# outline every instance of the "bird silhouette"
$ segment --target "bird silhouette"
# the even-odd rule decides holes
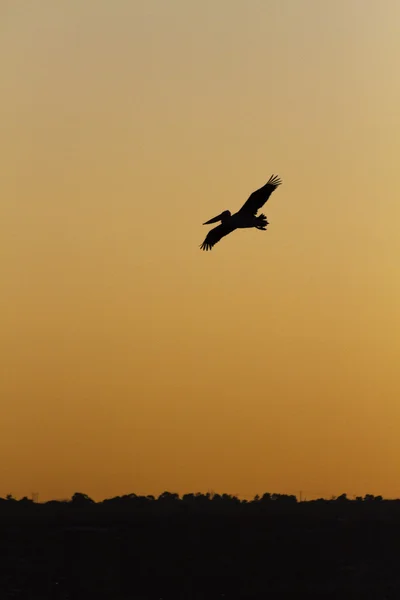
[[[252,193],[243,205],[240,210],[232,215],[230,211],[226,210],[215,217],[202,224],[205,225],[211,224],[219,221],[222,223],[209,231],[204,241],[200,246],[201,249],[206,251],[210,250],[225,236],[237,229],[254,228],[265,231],[268,224],[267,217],[263,214],[257,215],[258,210],[266,203],[272,193],[282,182],[278,176],[272,175],[265,185]]]

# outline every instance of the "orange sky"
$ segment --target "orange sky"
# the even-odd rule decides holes
[[[399,275],[400,242],[399,237],[400,72],[398,68],[400,3],[396,0],[245,0],[141,0],[64,0],[8,1],[0,5],[1,127],[0,162],[0,254],[2,262],[0,285],[0,393],[2,412],[0,423],[1,495],[39,492],[41,500],[68,497],[80,490],[97,499],[132,492],[141,494],[214,490],[248,496],[267,491],[317,496],[343,493],[400,496]],[[236,231],[209,253],[198,250],[208,230],[200,224],[225,209],[237,210],[253,190],[263,185],[273,172],[284,180],[265,208],[270,224],[267,232]]]

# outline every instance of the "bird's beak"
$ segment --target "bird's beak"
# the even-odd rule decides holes
[[[211,219],[204,223],[203,224],[203,225],[215,223],[221,220],[221,217],[222,213],[217,216]]]

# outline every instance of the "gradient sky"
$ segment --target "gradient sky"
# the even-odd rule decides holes
[[[400,241],[399,237],[400,73],[398,69],[400,8],[399,0],[112,0],[3,0],[0,4],[0,259],[0,400],[0,496],[40,494],[39,499],[66,498],[81,490],[96,499],[133,492],[141,494],[216,490],[248,497],[262,492],[299,493],[307,497],[373,493],[400,497],[400,336]],[[209,254],[198,249],[208,230],[200,224],[225,209],[235,210],[275,172],[284,180],[265,208],[270,224],[267,232],[239,231],[225,239]]]

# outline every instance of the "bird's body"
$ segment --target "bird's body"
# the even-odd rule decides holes
[[[219,242],[221,238],[227,235],[237,229],[250,228],[254,228],[265,231],[268,224],[267,218],[262,214],[257,216],[258,211],[266,202],[273,191],[282,183],[278,176],[271,176],[267,183],[261,188],[252,193],[240,210],[232,215],[228,210],[204,223],[205,224],[210,224],[221,220],[221,224],[210,230],[200,248],[204,250],[211,250],[215,244]]]

